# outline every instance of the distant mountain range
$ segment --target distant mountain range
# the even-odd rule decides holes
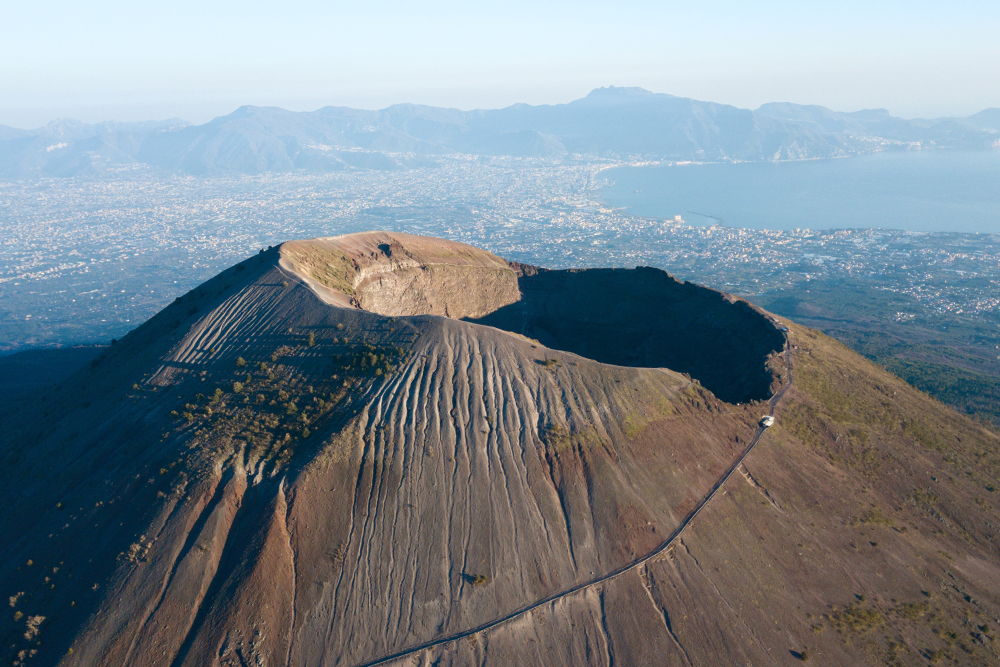
[[[1000,148],[1000,109],[988,109],[967,118],[901,119],[882,109],[843,113],[820,107],[777,102],[752,110],[646,91],[640,88],[607,87],[567,104],[533,106],[520,103],[503,109],[465,111],[403,103],[375,111],[330,106],[311,112],[294,112],[278,108],[245,106],[197,127],[178,119],[132,123],[107,122],[91,125],[63,119],[32,131],[0,126],[0,177],[67,176],[101,172],[116,165],[143,164],[168,171],[198,175],[304,171],[319,172],[352,169],[398,169],[427,163],[428,157],[456,153],[496,156],[551,157],[592,156],[704,161],[797,159],[841,156],[882,150],[939,147],[973,149]]]

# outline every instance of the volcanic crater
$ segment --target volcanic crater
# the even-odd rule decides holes
[[[767,366],[768,357],[784,348],[784,337],[771,319],[747,302],[708,288],[675,279],[656,268],[551,270],[504,260],[468,246],[396,233],[370,233],[286,244],[286,253],[296,267],[328,288],[349,294],[356,307],[388,316],[445,315],[523,335],[551,349],[567,351],[606,364],[635,367],[668,368],[691,376],[725,402],[738,403],[766,400],[772,393],[775,378]],[[337,276],[328,273],[331,266],[341,267]],[[318,264],[326,270],[310,270]]]
[[[1000,435],[936,402],[828,338],[722,293],[681,282],[654,268],[553,271],[512,263],[466,244],[394,233],[370,233],[290,242],[247,259],[187,293],[95,358],[86,368],[0,416],[0,554],[0,591],[11,607],[0,621],[3,660],[19,665],[165,666],[610,665],[821,664],[997,664],[1000,608],[1000,493]]]

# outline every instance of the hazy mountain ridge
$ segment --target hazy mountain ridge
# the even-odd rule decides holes
[[[967,118],[914,119],[910,120],[894,117],[886,109],[870,109],[849,113],[836,112],[821,106],[784,103],[770,103],[760,107],[755,113],[843,137],[882,139],[909,144],[936,145],[958,148],[983,148],[992,145],[990,133],[996,133],[1000,125],[1000,110],[988,109]]]
[[[1000,110],[988,109],[967,118],[901,119],[882,109],[843,113],[817,106],[780,103],[765,104],[756,111],[631,88],[610,87],[594,90],[586,97],[566,104],[533,106],[520,103],[503,109],[466,111],[402,103],[377,111],[328,106],[312,112],[294,112],[274,107],[245,106],[197,127],[176,119],[135,123],[106,122],[91,125],[63,119],[32,131],[0,127],[0,177],[17,178],[34,175],[60,176],[99,172],[112,165],[143,164],[169,171],[196,174],[286,172],[296,170],[391,169],[408,167],[406,160],[389,154],[433,155],[455,153],[484,155],[558,158],[568,154],[706,161],[791,159],[833,157],[895,148],[932,147],[983,149],[996,147],[1000,130]]]

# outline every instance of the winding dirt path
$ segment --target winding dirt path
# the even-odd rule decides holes
[[[759,424],[750,444],[731,466],[719,479],[704,498],[659,547],[642,557],[603,575],[530,603],[506,615],[460,632],[412,646],[367,662],[359,663],[356,667],[372,667],[390,662],[429,649],[454,642],[496,627],[549,603],[589,588],[612,580],[643,565],[664,552],[674,544],[685,530],[743,463],[756,446],[767,429]],[[778,322],[773,323],[783,330],[785,341],[783,356],[786,364],[787,380],[769,401],[769,410],[768,415],[773,416],[775,408],[792,383],[791,346],[787,330]]]

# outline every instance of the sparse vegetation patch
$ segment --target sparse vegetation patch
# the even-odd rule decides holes
[[[330,349],[326,369],[320,372],[321,382],[317,385],[312,379],[308,385],[293,362],[303,350],[322,348],[324,343],[310,333],[310,345],[297,348],[282,346],[269,355],[270,362],[253,361],[260,373],[248,373],[225,387],[216,387],[208,397],[199,392],[179,410],[172,410],[172,416],[185,422],[183,427],[196,429],[192,447],[222,454],[240,443],[246,443],[248,462],[268,461],[278,468],[284,465],[294,453],[297,443],[311,437],[322,424],[329,420],[350,397],[351,390],[361,390],[365,383],[390,375],[407,355],[401,347],[364,343],[355,347],[344,343],[326,344]],[[236,369],[245,369],[248,363],[245,359]]]

